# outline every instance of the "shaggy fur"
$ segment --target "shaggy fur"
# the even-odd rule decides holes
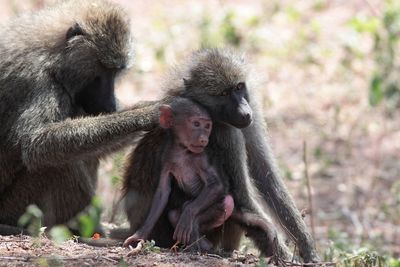
[[[215,49],[208,49],[195,52],[183,66],[176,70],[167,85],[166,99],[173,98],[179,96],[188,98],[206,108],[213,120],[213,128],[206,151],[211,164],[217,168],[218,175],[223,181],[227,190],[233,195],[235,203],[235,209],[263,216],[264,220],[268,221],[263,210],[263,204],[267,203],[273,216],[296,243],[302,256],[306,262],[318,260],[313,241],[300,214],[277,171],[266,134],[266,128],[261,112],[257,106],[255,92],[256,88],[251,84],[248,69],[244,60],[237,55],[227,50]],[[132,233],[141,225],[148,211],[159,175],[160,165],[160,157],[166,138],[160,129],[155,129],[144,136],[137,148],[132,152],[125,175],[126,211],[130,223]],[[240,82],[246,82],[245,100],[249,103],[253,112],[253,121],[251,125],[242,129],[233,126],[229,117],[235,112],[225,98],[223,92],[229,88],[234,88]],[[219,234],[213,233],[214,245],[223,242],[224,249],[233,249],[238,247],[241,234],[236,225],[228,221],[225,227],[224,241]],[[171,228],[164,216],[155,227],[152,236],[162,246],[173,244]],[[252,228],[249,234],[262,251],[268,251],[260,237],[265,235]],[[287,255],[283,242],[279,241],[277,250]],[[170,204],[179,201],[179,196],[171,194]]]
[[[157,107],[149,103],[128,111],[94,116],[84,111],[91,104],[80,105],[80,94],[85,95],[85,88],[108,73],[112,73],[113,77],[129,66],[132,60],[132,39],[127,15],[115,4],[99,0],[77,1],[66,1],[38,12],[23,15],[14,19],[0,29],[0,37],[0,224],[17,225],[18,218],[22,215],[29,204],[37,204],[44,214],[44,225],[49,226],[66,222],[88,205],[95,192],[99,158],[108,154],[132,142],[134,131],[152,128],[157,122]],[[108,85],[107,96],[94,96],[94,100],[109,102],[109,96],[114,99],[113,82]],[[116,108],[104,106],[104,113],[108,113]]]

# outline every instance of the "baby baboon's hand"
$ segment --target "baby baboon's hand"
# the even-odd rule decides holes
[[[173,239],[179,241],[180,243],[188,245],[190,241],[191,236],[193,229],[193,218],[187,213],[183,212],[177,224],[174,232]]]
[[[146,240],[147,238],[147,236],[138,232],[136,232],[136,233],[126,239],[123,245],[124,247],[128,247],[129,245],[134,246],[136,246],[138,242],[140,242],[142,240]]]

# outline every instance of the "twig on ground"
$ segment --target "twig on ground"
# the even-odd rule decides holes
[[[213,258],[222,259],[223,259],[223,257],[219,255],[215,254],[208,254],[206,255]]]
[[[12,256],[14,257],[8,256],[0,256],[0,260],[11,261],[30,261],[28,260],[32,257],[18,257]]]
[[[128,256],[134,256],[140,253],[143,247],[144,241],[145,240],[140,240],[135,248],[134,249],[131,245],[130,247],[129,245],[130,251],[127,255]]]
[[[0,242],[3,243],[16,243],[27,242],[31,242],[31,240],[27,240],[29,239],[25,240],[1,240]]]
[[[179,248],[180,241],[176,241],[176,243],[170,248],[170,252],[171,250],[172,252],[177,253]]]
[[[76,256],[72,257],[62,256],[29,256],[25,257],[21,256],[22,257],[14,256],[0,256],[0,260],[9,261],[21,261],[28,262],[34,260],[41,259],[45,259],[49,260],[51,259],[55,259],[63,261],[70,260],[77,260],[102,259],[116,263],[118,263],[118,260],[110,258],[111,257],[101,256],[97,255],[99,254],[93,254],[95,255]]]
[[[308,263],[298,263],[285,260],[281,259],[279,259],[279,262],[285,266],[293,266],[298,267],[296,266],[303,267],[308,267],[306,266],[315,267],[335,267],[336,265],[336,263],[332,262],[326,262]]]
[[[184,252],[186,251],[194,245],[198,243],[198,242],[204,238],[205,238],[205,235],[202,236],[196,240],[191,244],[183,249],[183,253]]]
[[[119,261],[115,259],[109,257],[103,256],[100,257],[103,259],[114,263],[118,263]]]

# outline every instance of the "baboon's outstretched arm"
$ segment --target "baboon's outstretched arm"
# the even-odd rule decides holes
[[[29,131],[24,133],[21,137],[22,160],[28,168],[34,168],[43,164],[50,165],[54,165],[79,159],[85,159],[86,157],[101,156],[118,149],[132,142],[134,138],[134,132],[149,129],[156,125],[157,121],[155,117],[157,113],[157,109],[156,105],[151,105],[143,108],[139,108],[111,114],[92,117],[84,117],[48,123],[43,122],[44,118],[41,119],[42,123],[28,126]],[[38,122],[37,117],[34,121]]]

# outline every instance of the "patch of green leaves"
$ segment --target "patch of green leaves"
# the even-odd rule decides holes
[[[388,262],[390,267],[400,267],[400,258],[396,259],[394,258],[390,258]]]
[[[53,267],[64,266],[64,261],[56,257],[46,258],[42,257],[44,258],[37,258],[39,259],[35,260],[35,264],[40,267]]]
[[[143,247],[143,251],[146,252],[151,252],[160,253],[160,247],[159,247],[155,245],[155,241],[153,240],[150,241],[148,240],[144,242]]]
[[[374,48],[372,52],[375,63],[375,72],[371,79],[369,90],[369,102],[371,106],[376,106],[383,102],[388,107],[389,111],[396,108],[400,107],[400,57],[397,56],[397,53],[400,49],[400,5],[398,1],[394,1],[386,0],[386,3],[382,18],[357,16],[350,21],[350,26],[358,32],[370,34],[374,41]]]
[[[71,239],[73,236],[66,226],[62,225],[60,225],[52,227],[49,233],[51,238],[55,243],[59,244]]]
[[[95,196],[91,201],[91,205],[87,207],[85,211],[81,213],[78,217],[79,227],[80,233],[82,237],[90,237],[93,235],[100,224],[100,220],[102,209],[101,202],[99,197]]]
[[[384,267],[388,266],[393,267],[400,267],[400,260],[391,257],[387,255],[382,254],[379,252],[368,248],[368,244],[356,249],[354,245],[349,238],[348,234],[344,232],[336,231],[331,229],[328,233],[328,237],[332,242],[324,252],[323,257],[324,261],[333,262],[337,263],[337,267]]]
[[[379,74],[375,74],[370,84],[369,95],[369,104],[372,106],[376,106],[383,100],[384,94],[382,86],[382,78]]]
[[[100,225],[100,219],[102,211],[102,207],[101,202],[98,196],[93,197],[90,205],[85,208],[85,210],[80,213],[72,220],[67,225],[72,229],[79,231],[80,236],[88,238],[88,237],[92,237]]]
[[[381,22],[378,18],[374,17],[368,17],[364,15],[358,15],[350,20],[349,22],[349,26],[359,33],[376,33],[381,24]]]
[[[33,205],[29,205],[26,209],[26,212],[20,217],[18,221],[18,225],[22,227],[27,228],[28,232],[34,237],[39,237],[43,235],[46,228],[47,227],[42,227],[42,220],[43,214],[42,212],[36,205],[32,204]]]
[[[221,25],[221,32],[224,38],[225,42],[226,43],[233,46],[238,47],[240,47],[239,46],[241,42],[241,37],[237,28],[234,23],[235,15],[234,11],[229,11],[225,16]]]

